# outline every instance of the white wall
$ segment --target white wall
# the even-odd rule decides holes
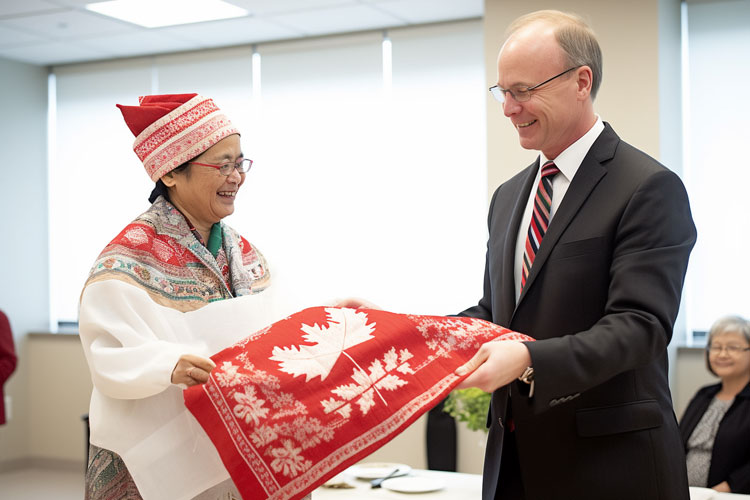
[[[92,387],[88,367],[79,338],[75,335],[31,334],[27,341],[27,356],[29,375],[29,394],[33,395],[29,402],[30,441],[28,454],[31,458],[46,461],[55,461],[78,462],[82,471],[86,452],[86,426],[81,416],[88,413],[89,403]]]
[[[25,345],[24,336],[30,331],[47,329],[49,324],[47,218],[47,143],[46,128],[47,106],[47,72],[45,68],[0,59],[0,108],[2,112],[0,123],[0,142],[4,158],[0,166],[0,252],[2,264],[0,274],[0,307],[9,318],[16,342],[16,349],[23,360]],[[0,462],[27,456],[29,439],[27,381],[29,368],[20,363],[16,372],[5,387],[5,394],[11,398],[11,420],[0,429]]]

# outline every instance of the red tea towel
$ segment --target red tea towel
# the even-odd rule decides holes
[[[185,403],[215,445],[224,464],[244,499],[300,499],[327,480],[385,444],[446,396],[462,379],[454,374],[455,369],[470,359],[484,342],[494,339],[527,341],[532,339],[485,321],[471,318],[406,315],[382,311],[327,307],[316,307],[303,310],[271,325],[213,356],[216,365],[207,384],[190,388],[184,392]]]

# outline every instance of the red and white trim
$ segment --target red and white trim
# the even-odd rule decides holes
[[[199,155],[224,138],[239,132],[214,103],[212,99],[197,95],[191,99],[156,121],[145,129],[136,137],[133,149],[143,163],[147,173],[154,182],[173,169]]]

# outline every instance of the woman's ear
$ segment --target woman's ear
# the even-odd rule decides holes
[[[163,182],[165,186],[170,187],[174,187],[176,183],[176,179],[172,172],[168,172],[168,173],[161,177],[161,181]]]

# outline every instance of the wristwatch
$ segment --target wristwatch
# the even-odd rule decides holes
[[[534,392],[534,369],[532,366],[528,366],[521,375],[518,380],[527,384],[530,385],[528,397],[532,397]]]

